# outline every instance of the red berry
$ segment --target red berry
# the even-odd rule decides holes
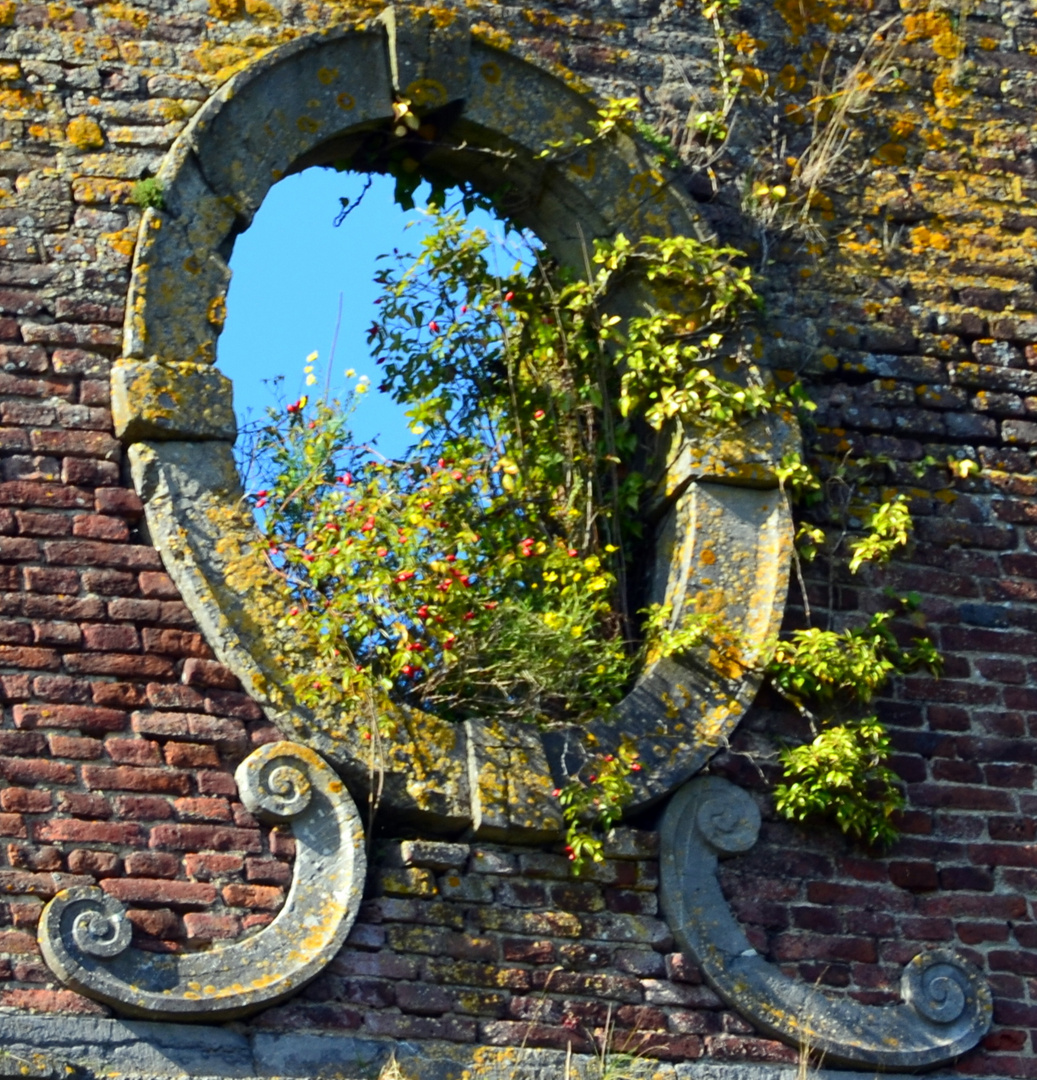
[[[542,409],[537,409],[534,413],[534,419],[538,420],[542,419],[545,415],[545,411]]]
[[[406,664],[401,667],[401,673],[406,677],[411,677],[415,673],[416,669],[413,665]]]
[[[637,772],[642,770],[642,765],[638,763],[635,763],[630,766],[631,771]]]
[[[445,555],[445,562],[452,563],[456,561],[456,555],[452,554]]]
[[[417,615],[421,620],[427,619],[429,614],[429,610],[427,606],[423,605],[417,610]]]
[[[577,549],[573,548],[569,548],[567,554],[571,557],[577,557],[579,553]]]
[[[469,621],[475,618],[475,614],[474,611],[468,611],[463,615],[464,620]]]
[[[429,324],[429,330],[433,333],[439,333],[439,326],[437,322],[433,320]]]
[[[514,294],[512,291],[508,291],[504,297],[505,302],[509,302],[513,300]]]

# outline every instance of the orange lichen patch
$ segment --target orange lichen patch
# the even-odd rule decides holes
[[[478,40],[488,45],[504,50],[509,49],[514,42],[513,37],[504,31],[500,30],[489,23],[481,21],[472,24],[472,35]]]
[[[893,165],[898,166],[903,164],[906,158],[907,147],[902,143],[896,142],[888,142],[877,149],[872,156],[872,162],[876,165]]]
[[[150,16],[147,11],[119,2],[108,2],[100,5],[97,10],[102,17],[129,23],[140,29],[145,29],[149,24]]]
[[[244,5],[243,0],[209,0],[209,14],[213,17],[227,22],[243,17],[244,12]]]
[[[769,76],[761,69],[751,65],[747,65],[742,69],[741,86],[757,94],[761,94],[765,93],[769,83]]]
[[[47,19],[49,23],[54,24],[68,21],[73,18],[76,9],[70,4],[62,2],[52,3],[47,5]]]
[[[245,0],[245,11],[250,18],[263,25],[274,26],[280,25],[283,19],[281,12],[266,0]]]
[[[806,78],[793,64],[786,64],[778,74],[778,80],[782,88],[787,92],[792,93],[796,93],[802,90],[807,82]]]
[[[929,250],[946,251],[951,248],[951,240],[946,234],[929,230],[924,226],[919,226],[911,230],[910,236],[913,252],[918,253]]]
[[[79,116],[72,119],[67,126],[65,133],[67,140],[78,149],[83,150],[98,149],[104,146],[105,140],[102,130],[96,121],[86,116]]]
[[[921,13],[907,15],[904,22],[905,42],[909,43],[928,40],[935,53],[939,56],[950,59],[956,59],[964,49],[964,41],[955,31],[950,16],[944,12],[926,11]]]
[[[955,85],[953,73],[949,71],[943,71],[934,79],[933,90],[934,101],[938,109],[945,110],[953,110],[958,108],[968,96],[968,91]],[[957,126],[957,118],[950,116],[941,116],[940,121],[943,127],[952,129]]]
[[[262,54],[258,50],[254,52],[236,45],[203,45],[191,54],[205,73],[215,76],[221,83]]]
[[[16,4],[11,0],[4,0],[0,5],[0,26],[7,26],[13,23],[16,10]]]
[[[766,48],[766,44],[759,39],[755,38],[746,31],[740,31],[733,36],[730,43],[735,50],[741,54],[748,56],[753,56],[758,51]]]
[[[102,238],[112,249],[128,260],[132,256],[136,240],[137,228],[131,227],[119,231],[102,234]]]
[[[788,38],[793,43],[797,43],[812,26],[821,27],[834,32],[840,31],[848,27],[852,21],[852,17],[835,10],[834,5],[826,0],[776,0],[775,9],[789,28]]]
[[[988,37],[981,37],[977,43],[979,47],[985,51],[993,51],[997,49],[1000,43],[996,39]]]

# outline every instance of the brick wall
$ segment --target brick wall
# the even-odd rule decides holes
[[[739,24],[763,45],[753,59],[777,89],[743,113],[727,150],[706,169],[692,148],[681,176],[719,236],[744,248],[761,272],[768,362],[802,372],[819,404],[810,443],[821,454],[885,454],[918,519],[914,547],[882,577],[808,577],[814,611],[876,611],[885,585],[918,592],[927,629],[945,656],[944,677],[903,679],[881,703],[908,796],[902,839],[888,854],[862,852],[831,831],[795,829],[766,813],[775,745],[806,730],[779,702],[763,698],[713,768],[758,794],[766,819],[759,845],[723,869],[724,889],[757,948],[799,978],[876,1003],[896,999],[901,965],[924,946],[954,945],[981,966],[995,991],[995,1031],[959,1068],[971,1074],[1037,1076],[1033,894],[1037,885],[1033,727],[1037,722],[1037,299],[1033,291],[1035,138],[1032,121],[1037,23],[1024,5],[980,0],[961,23],[906,24],[899,85],[876,97],[855,130],[856,173],[836,171],[814,234],[745,206],[746,178],[781,176],[781,158],[768,150],[772,120],[810,95],[778,89],[784,64],[803,65],[812,30],[793,34],[791,7],[746,2]],[[232,770],[250,748],[277,734],[208,650],[144,534],[108,409],[108,371],[117,354],[138,210],[127,201],[130,183],[154,167],[200,101],[238,66],[294,33],[374,13],[378,3],[161,2],[36,4],[0,2],[0,763],[0,1007],[97,1013],[105,1010],[51,982],[33,936],[42,902],[64,885],[95,882],[130,905],[139,946],[188,950],[262,926],[276,912],[291,870],[291,838],[258,825],[237,801]],[[613,1022],[630,1047],[666,1057],[791,1062],[791,1050],[758,1036],[714,997],[673,943],[657,909],[652,816],[619,833],[609,863],[575,882],[558,852],[408,841],[391,821],[382,822],[366,903],[345,950],[301,996],[254,1019],[257,1026],[500,1044],[587,1048],[589,1035]],[[713,43],[690,3],[558,2],[542,7],[472,3],[471,15],[505,31],[513,48],[544,63],[564,63],[602,93],[639,93],[648,115],[683,138],[690,85],[708,98]],[[881,2],[838,25],[838,3],[805,5],[845,57],[900,8]],[[982,462],[982,476],[952,482],[942,464],[949,455]],[[788,132],[787,152],[803,147],[810,124]]]

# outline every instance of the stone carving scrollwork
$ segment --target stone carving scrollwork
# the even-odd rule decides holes
[[[45,908],[39,926],[40,947],[50,968],[67,986],[135,1017],[217,1020],[245,1015],[293,993],[320,972],[340,948],[358,912],[365,872],[364,831],[352,800],[332,768],[313,750],[290,742],[279,742],[257,749],[237,768],[236,779],[243,804],[265,822],[291,824],[297,847],[293,881],[284,906],[272,923],[249,937],[193,954],[157,954],[131,948],[131,926],[123,904],[96,887],[77,887],[61,891]]]
[[[888,1069],[916,1069],[949,1062],[977,1044],[991,1026],[992,1004],[990,989],[976,968],[955,952],[943,949],[921,953],[907,964],[901,981],[902,1005],[868,1007],[849,998],[836,998],[789,977],[764,959],[751,946],[724,899],[716,875],[717,857],[745,853],[755,844],[760,824],[759,809],[747,793],[719,777],[702,777],[683,786],[667,808],[662,825],[661,903],[680,948],[695,958],[711,986],[723,1000],[766,1033],[795,1045],[807,1045],[828,1063]]]

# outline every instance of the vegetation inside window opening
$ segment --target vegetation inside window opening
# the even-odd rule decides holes
[[[496,272],[485,233],[467,230],[462,216],[439,212],[418,256],[389,258],[376,277],[382,290],[368,338],[383,375],[381,388],[404,406],[416,442],[402,459],[388,460],[350,437],[350,410],[370,387],[359,380],[345,402],[315,391],[272,415],[258,443],[265,484],[255,495],[272,567],[288,581],[294,599],[281,624],[319,645],[295,683],[297,696],[316,709],[342,705],[372,736],[391,736],[399,707],[421,708],[453,720],[484,717],[556,725],[606,715],[648,660],[731,638],[711,611],[692,608],[676,622],[668,609],[640,601],[658,498],[660,452],[677,429],[705,440],[761,414],[812,408],[794,381],[778,386],[730,372],[742,322],[759,306],[741,253],[688,238],[616,238],[587,250],[582,274],[564,270],[539,251],[507,273]],[[924,667],[936,672],[940,660],[927,638],[902,646],[890,620],[913,607],[913,598],[892,596],[890,610],[842,630],[804,625],[780,641],[767,673],[775,687],[805,714],[813,741],[781,751],[775,810],[792,821],[827,819],[864,844],[888,843],[897,836],[893,814],[903,804],[884,727],[867,706],[891,676]],[[843,461],[839,481],[855,497],[831,500],[831,488],[795,455],[778,469],[782,492],[806,504],[795,567],[806,598],[800,564],[820,551],[852,572],[887,560],[910,539],[911,521],[904,496],[845,479],[854,466]],[[575,863],[602,858],[600,831],[619,819],[641,765],[633,744],[594,758],[557,795],[568,825],[568,851]],[[587,143],[629,130],[631,102],[611,102]],[[968,478],[975,464],[949,460],[951,473]],[[320,387],[315,355],[309,357],[306,382]]]
[[[329,401],[317,392],[292,404],[264,430],[259,450],[269,477],[259,496],[273,565],[290,583],[298,602],[285,619],[320,641],[320,657],[295,689],[311,705],[362,700],[416,706],[454,720],[484,716],[549,724],[598,716],[625,693],[650,648],[656,656],[700,644],[713,617],[694,612],[675,628],[664,610],[636,606],[641,583],[630,580],[631,554],[647,541],[641,526],[648,479],[635,465],[646,457],[646,444],[668,420],[727,425],[771,407],[769,389],[727,382],[713,373],[726,330],[754,300],[745,272],[733,264],[734,251],[708,249],[693,239],[616,241],[588,251],[589,278],[567,274],[538,253],[532,273],[520,262],[506,275],[496,273],[485,232],[467,230],[457,214],[440,214],[417,259],[391,258],[377,276],[383,290],[369,337],[388,391],[405,406],[416,442],[404,460],[388,460],[351,440],[349,411],[368,386],[358,380],[350,402]],[[619,286],[637,275],[658,292],[695,290],[693,310],[649,309],[624,323],[611,309]],[[633,418],[642,413],[649,422],[641,433]],[[310,382],[321,384],[311,360]]]

